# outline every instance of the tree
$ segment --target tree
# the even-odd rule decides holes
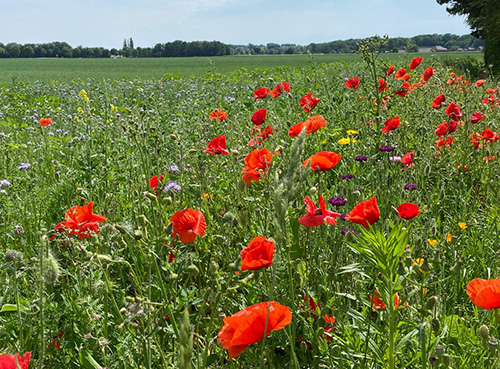
[[[128,48],[134,49],[134,43],[132,37],[130,37],[128,46],[130,47]]]
[[[468,23],[472,30],[472,35],[484,39],[485,44],[484,51],[484,60],[486,66],[490,66],[496,72],[500,72],[500,8],[498,5],[498,0],[435,0],[441,5],[447,4],[447,10],[450,14],[457,15],[465,15]]]

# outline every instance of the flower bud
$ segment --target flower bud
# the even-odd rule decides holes
[[[427,301],[425,305],[425,308],[428,310],[433,310],[435,307],[437,303],[437,297],[435,296],[431,296]]]
[[[317,192],[317,188],[315,187],[311,187],[309,191],[311,195],[313,195]]]
[[[488,326],[487,326],[483,324],[479,329],[479,333],[482,339],[487,340],[489,339],[489,330]]]
[[[456,275],[459,275],[460,272],[463,264],[464,262],[464,256],[462,255],[455,265],[452,270],[452,273]]]
[[[177,141],[178,139],[177,135],[173,134],[170,134],[169,136],[171,140]]]
[[[75,192],[77,195],[81,195],[83,192],[84,191],[83,188],[77,188],[75,191]]]
[[[196,277],[199,273],[199,269],[194,264],[190,264],[187,268],[188,273],[193,277]]]
[[[438,335],[441,330],[441,325],[440,321],[436,318],[433,318],[431,322],[431,326],[435,335]]]

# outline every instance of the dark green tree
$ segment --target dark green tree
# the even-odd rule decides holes
[[[447,4],[447,10],[450,14],[457,15],[465,15],[474,36],[484,39],[485,44],[484,49],[484,55],[485,65],[492,68],[496,73],[500,72],[500,8],[497,0],[435,0],[442,5]]]

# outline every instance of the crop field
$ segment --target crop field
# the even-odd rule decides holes
[[[0,352],[21,356],[0,356],[0,364],[17,360],[22,368],[108,368],[341,368],[499,368],[500,268],[499,98],[495,81],[463,75],[435,55],[398,55],[376,58],[376,44],[366,44],[365,52],[349,63],[331,56],[291,56],[289,65],[273,68],[274,57],[212,59],[215,69],[206,59],[52,60],[0,60],[3,84],[0,90]]]
[[[74,79],[86,79],[99,80],[127,78],[138,78],[154,80],[159,80],[166,74],[181,76],[200,76],[206,73],[221,73],[226,74],[244,68],[250,70],[257,68],[270,68],[286,66],[305,66],[323,63],[340,62],[359,62],[362,58],[357,54],[333,54],[329,55],[266,55],[180,58],[131,58],[109,59],[58,59],[46,58],[24,59],[0,59],[0,84],[8,84],[14,82],[56,81],[69,82]],[[441,59],[481,60],[482,53],[463,53],[455,52],[453,53],[437,53],[427,54],[430,60]],[[383,58],[395,63],[408,57],[401,54],[384,54]]]

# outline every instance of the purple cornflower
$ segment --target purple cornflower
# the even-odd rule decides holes
[[[367,161],[368,159],[368,157],[366,156],[355,156],[355,160],[358,161]]]
[[[380,151],[385,152],[391,152],[395,149],[391,146],[387,145],[382,145],[384,146],[380,146]]]
[[[167,193],[172,192],[176,192],[181,190],[181,187],[177,182],[173,181],[169,180],[171,181],[168,181],[163,189],[163,191]]]
[[[404,190],[407,190],[411,191],[419,189],[417,188],[419,187],[415,184],[408,183],[410,184],[405,184],[404,186]]]
[[[355,230],[351,228],[343,227],[341,231],[342,236],[343,235],[345,235],[350,232],[351,232],[356,235],[357,234],[359,233]]]
[[[345,205],[346,201],[346,199],[342,197],[333,197],[328,200],[331,205],[336,206],[341,206]]]
[[[347,214],[341,214],[339,218],[340,220],[345,221],[346,215]]]
[[[27,163],[21,163],[18,167],[19,170],[23,170],[28,169],[31,167],[31,164]]]
[[[353,178],[354,176],[351,174],[346,174],[348,175],[344,175],[340,178],[342,178],[342,180],[349,180]]]
[[[7,180],[5,178],[4,180],[0,180],[0,188],[8,187],[12,184]]]
[[[168,172],[171,173],[175,173],[179,172],[179,167],[175,164],[171,164],[167,169]]]

